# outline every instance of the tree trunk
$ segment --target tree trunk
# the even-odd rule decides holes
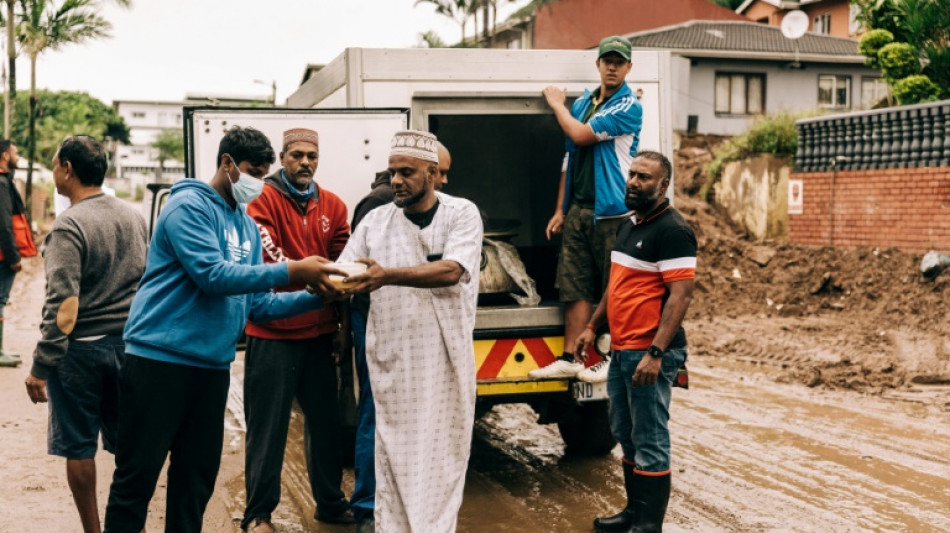
[[[7,40],[8,66],[9,74],[7,91],[5,91],[4,100],[4,137],[8,138],[12,137],[12,119],[16,93],[16,75],[15,62],[16,56],[14,23],[15,19],[14,8],[14,4],[15,0],[6,0],[7,8]]]
[[[30,55],[31,75],[31,80],[29,104],[28,141],[28,163],[25,200],[28,220],[32,224],[32,183],[33,167],[36,147],[35,128],[36,102],[36,68],[37,54]]]
[[[497,24],[497,0],[490,0],[491,14],[491,21],[489,41],[489,48],[494,48],[496,26]]]
[[[163,176],[164,172],[164,160],[160,159],[159,160],[159,165],[157,170],[156,181],[156,182],[161,183],[162,183]]]

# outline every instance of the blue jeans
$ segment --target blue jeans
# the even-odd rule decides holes
[[[376,484],[375,471],[375,409],[366,360],[365,342],[366,330],[366,317],[359,311],[354,309],[351,313],[351,322],[356,368],[359,383],[358,420],[355,443],[354,471],[355,477],[354,489],[350,502],[356,521],[372,517],[374,513]]]
[[[2,321],[4,315],[3,310],[9,299],[15,277],[17,273],[9,268],[9,266],[5,261],[0,261],[0,321]]]
[[[687,349],[669,349],[664,353],[661,369],[654,385],[634,386],[632,379],[638,364],[647,352],[643,350],[626,350],[614,351],[609,365],[607,386],[610,405],[610,422],[612,434],[620,444],[626,461],[634,464],[636,469],[645,472],[667,472],[670,468],[670,439],[668,426],[672,384],[679,368],[686,361]]]

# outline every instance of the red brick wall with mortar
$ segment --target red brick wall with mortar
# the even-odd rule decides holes
[[[789,240],[794,243],[812,245],[896,247],[910,253],[921,253],[931,250],[950,252],[950,167],[917,168],[837,171],[834,177],[833,222],[830,216],[832,172],[792,173],[790,179],[803,179],[803,215],[789,215]]]

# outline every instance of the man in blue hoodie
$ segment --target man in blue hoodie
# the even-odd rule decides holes
[[[184,533],[201,531],[205,508],[213,491],[221,456],[225,408],[236,344],[249,318],[260,323],[323,308],[321,298],[304,291],[274,294],[273,287],[306,282],[322,293],[335,292],[326,275],[335,272],[325,258],[311,257],[298,261],[263,264],[260,236],[256,225],[242,206],[258,196],[275,155],[268,138],[256,129],[234,127],[227,131],[219,146],[216,173],[208,184],[189,178],[176,184],[158,220],[150,245],[145,271],[132,304],[124,335],[127,358],[121,371],[116,467],[106,511],[105,532],[137,533],[145,527],[148,504],[168,454],[166,532]]]

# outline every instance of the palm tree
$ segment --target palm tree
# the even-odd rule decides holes
[[[458,23],[461,28],[461,42],[465,43],[467,22],[473,13],[472,2],[476,2],[480,0],[416,0],[414,5],[417,6],[421,4],[431,4],[435,6],[436,13],[449,17]],[[477,38],[477,27],[475,34]]]
[[[31,78],[29,106],[28,153],[29,163],[26,184],[26,205],[31,207],[32,185],[32,171],[36,147],[35,129],[36,107],[36,65],[39,55],[44,52],[58,49],[67,44],[79,43],[92,39],[108,37],[111,24],[95,12],[99,4],[94,0],[64,0],[60,2],[53,0],[20,0],[21,10],[17,33],[23,49],[30,58]]]
[[[157,159],[159,163],[158,173],[156,177],[157,181],[162,182],[165,168],[165,162],[169,160],[181,161],[184,157],[184,143],[182,130],[178,129],[165,129],[160,132],[150,146],[157,150]]]
[[[13,115],[13,105],[15,101],[16,85],[16,76],[15,61],[16,57],[15,36],[15,16],[14,9],[16,0],[4,0],[6,4],[6,19],[5,17],[7,40],[7,51],[8,67],[9,73],[7,90],[4,95],[4,137],[9,137],[11,134],[11,118]]]

